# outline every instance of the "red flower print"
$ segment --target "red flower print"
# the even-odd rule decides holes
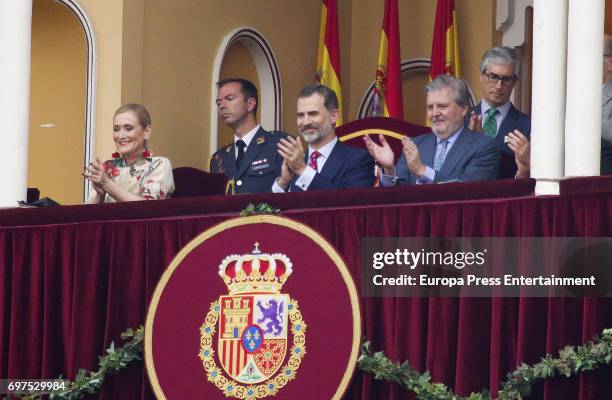
[[[113,162],[108,161],[103,164],[104,170],[108,177],[111,178],[115,177],[120,175],[120,171],[116,166],[114,162]]]

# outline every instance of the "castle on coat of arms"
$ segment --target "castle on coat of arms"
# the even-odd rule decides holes
[[[248,318],[250,311],[249,301],[238,297],[231,299],[226,299],[224,307],[225,311],[225,329],[222,335],[223,339],[237,337],[238,333],[243,331],[248,326]]]

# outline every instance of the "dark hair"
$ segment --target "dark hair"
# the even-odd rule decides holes
[[[118,109],[116,111],[113,118],[120,114],[127,112],[132,112],[137,118],[141,126],[145,128],[151,125],[151,118],[149,113],[147,109],[142,105],[133,103],[129,103],[122,106]]]
[[[239,78],[230,78],[226,79],[220,80],[217,84],[218,89],[227,84],[232,83],[237,83],[241,85],[240,90],[244,97],[246,102],[249,98],[254,98],[256,103],[254,108],[253,113],[256,114],[258,107],[258,91],[255,85],[250,81],[245,79]]]
[[[441,74],[434,78],[434,80],[428,83],[425,87],[425,92],[427,93],[447,88],[451,88],[453,91],[455,103],[461,107],[470,107],[471,104],[469,90],[465,81],[454,77],[450,75]]]
[[[305,87],[301,89],[298,95],[298,99],[302,98],[309,97],[316,93],[320,95],[324,98],[324,105],[327,110],[331,112],[331,111],[338,110],[338,101],[336,93],[333,90],[326,86],[318,84],[313,84]]]

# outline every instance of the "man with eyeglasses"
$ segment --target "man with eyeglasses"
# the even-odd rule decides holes
[[[514,49],[507,47],[493,47],[485,52],[480,63],[480,80],[482,84],[483,97],[480,103],[472,110],[468,123],[469,128],[476,131],[480,131],[494,139],[501,150],[500,167],[500,178],[530,178],[530,145],[529,140],[531,128],[531,124],[529,116],[517,110],[509,100],[517,78],[518,68],[518,55]]]
[[[600,169],[601,175],[612,175],[612,37],[608,35],[604,35],[603,79],[602,98],[602,129],[601,152],[601,164]]]

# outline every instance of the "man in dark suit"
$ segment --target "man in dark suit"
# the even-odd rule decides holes
[[[256,88],[250,81],[242,79],[228,79],[218,82],[218,93],[216,101],[219,117],[228,126],[232,128],[234,135],[234,141],[220,149],[211,157],[210,168],[211,173],[225,174],[228,179],[228,194],[233,194],[269,192],[274,181],[280,173],[282,163],[282,159],[278,154],[276,148],[278,141],[287,135],[282,132],[267,132],[257,123],[256,114],[258,105]]]
[[[470,115],[468,127],[494,138],[501,151],[500,166],[500,178],[530,178],[530,138],[531,124],[529,116],[517,110],[511,102],[510,97],[516,81],[518,72],[518,55],[514,49],[507,47],[494,47],[485,52],[480,62],[481,80],[483,96],[481,102],[475,106]]]
[[[334,91],[323,85],[310,85],[302,89],[298,95],[297,110],[297,123],[298,129],[308,146],[308,154],[304,153],[302,143],[300,138],[295,139],[290,136],[279,141],[278,146],[278,152],[283,159],[282,172],[272,188],[273,192],[298,191],[363,187],[373,186],[374,180],[374,163],[368,152],[362,149],[347,146],[342,144],[335,135],[335,126],[338,115],[338,100]]]
[[[367,136],[364,139],[369,152],[382,167],[381,186],[389,186],[400,184],[426,184],[459,181],[475,181],[496,179],[498,174],[499,150],[493,139],[464,127],[464,121],[469,105],[469,92],[465,82],[448,75],[440,75],[426,86],[428,118],[433,132],[410,139],[406,137],[402,138],[403,148],[401,157],[395,165],[393,151],[382,135],[380,135],[381,146],[377,144]]]

